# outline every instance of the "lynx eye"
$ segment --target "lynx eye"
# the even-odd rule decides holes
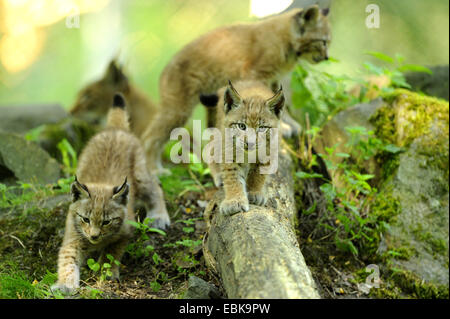
[[[237,123],[237,127],[241,130],[244,131],[247,129],[247,126],[243,123]]]
[[[82,220],[84,223],[89,224],[90,223],[90,219],[86,217],[84,217],[80,215],[79,216]]]
[[[260,133],[265,133],[269,128],[270,127],[261,126],[263,127],[258,127],[257,131]]]
[[[111,222],[111,220],[105,220],[102,222],[102,226],[106,226],[110,224]]]

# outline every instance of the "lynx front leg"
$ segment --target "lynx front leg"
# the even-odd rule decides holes
[[[141,137],[145,149],[147,166],[149,172],[161,175],[170,174],[170,171],[164,169],[161,162],[161,158],[164,146],[169,140],[172,130],[176,128],[182,128],[191,114],[196,102],[194,101],[184,100],[183,97],[175,99],[168,99],[161,96],[162,102],[161,107],[144,132]]]
[[[82,261],[81,254],[78,247],[77,248],[78,242],[71,242],[62,246],[59,253],[58,258],[58,279],[57,283],[52,286],[50,290],[60,290],[64,294],[72,294],[79,286],[80,276],[80,272],[79,268]]]
[[[225,196],[219,208],[221,213],[227,215],[232,215],[236,213],[249,210],[249,204],[246,192],[245,177],[243,173],[243,169],[239,166],[235,164],[222,164],[222,174]]]
[[[248,198],[250,203],[255,205],[262,206],[267,202],[267,198],[265,193],[265,185],[266,175],[259,172],[259,166],[255,165],[250,169],[247,181],[248,189]]]
[[[212,178],[213,176],[214,183],[216,187],[220,187],[223,183],[222,179],[220,165],[217,163],[213,162],[208,165]]]
[[[300,124],[295,121],[290,115],[286,109],[282,114],[281,119],[280,129],[283,137],[288,138],[290,138],[299,135],[301,131],[301,127]]]
[[[153,219],[153,226],[162,229],[166,229],[170,224],[170,218],[167,211],[165,202],[163,192],[156,177],[148,172],[145,163],[144,154],[138,151],[136,155],[136,162],[135,169],[137,197],[147,205],[147,211],[146,217]]]

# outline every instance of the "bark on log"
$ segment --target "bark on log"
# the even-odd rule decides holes
[[[292,160],[285,151],[280,151],[280,156],[278,170],[267,182],[267,191],[271,200],[263,207],[251,205],[248,212],[236,214],[232,216],[224,216],[219,213],[218,207],[223,197],[223,190],[217,191],[205,210],[205,219],[209,228],[203,242],[203,251],[207,265],[219,275],[228,298],[320,298],[315,283],[302,255],[296,238],[294,229],[296,209],[294,197],[292,172],[293,168]]]

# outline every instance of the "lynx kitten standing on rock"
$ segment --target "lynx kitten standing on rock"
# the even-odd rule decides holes
[[[129,125],[128,116],[125,110],[125,100],[121,94],[115,94],[113,104],[113,108],[109,111],[107,119],[107,128],[92,138],[83,151],[80,157],[75,181],[71,187],[72,202],[69,208],[63,242],[58,258],[58,281],[52,288],[68,293],[79,287],[80,275],[80,267],[84,262],[88,254],[95,251],[102,254],[101,258],[110,253],[115,259],[120,261],[128,241],[132,235],[134,228],[125,221],[135,221],[134,204],[137,198],[150,205],[151,209],[147,210],[147,217],[155,219],[155,226],[164,228],[171,223],[167,213],[162,191],[155,177],[148,173],[143,150],[138,139],[129,132]],[[119,265],[113,264],[111,270],[113,279],[119,279]]]

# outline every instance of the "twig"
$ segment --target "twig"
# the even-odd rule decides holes
[[[188,171],[191,177],[200,188],[204,193],[207,190],[204,187],[199,181],[195,175],[189,167],[188,166]]]
[[[305,114],[306,128],[306,134],[308,143],[307,156],[308,161],[309,163],[312,159],[312,142],[310,134],[308,134],[308,132],[310,129],[310,124],[309,113],[307,113]]]
[[[20,239],[13,235],[11,235],[9,234],[8,236],[18,241],[21,246],[25,249],[26,249],[25,245],[23,243]]]

